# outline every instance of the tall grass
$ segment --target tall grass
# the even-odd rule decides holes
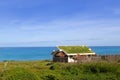
[[[23,62],[19,62],[13,61],[15,62],[9,62],[4,72],[2,72],[3,66],[4,66],[4,62],[0,62],[0,80],[120,80],[120,64],[116,62],[116,63],[99,62],[99,63],[94,62],[90,63],[59,63],[55,63],[48,61],[33,61]]]

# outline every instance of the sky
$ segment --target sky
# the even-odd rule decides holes
[[[77,45],[98,46],[120,46],[120,0],[0,0],[0,47],[6,47],[27,46],[47,46],[66,45]]]

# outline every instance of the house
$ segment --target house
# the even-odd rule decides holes
[[[90,60],[91,57],[96,55],[91,49],[86,46],[57,46],[58,50],[53,50],[52,54],[53,56],[53,62],[76,62],[81,61]]]

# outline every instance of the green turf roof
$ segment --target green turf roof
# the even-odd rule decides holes
[[[92,53],[92,51],[86,46],[58,46],[58,48],[68,53]]]

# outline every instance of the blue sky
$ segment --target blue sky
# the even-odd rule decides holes
[[[120,0],[0,0],[0,46],[7,46],[5,47],[12,46],[46,46],[67,45],[79,45],[98,46],[104,46],[102,45],[109,46],[120,46]]]

